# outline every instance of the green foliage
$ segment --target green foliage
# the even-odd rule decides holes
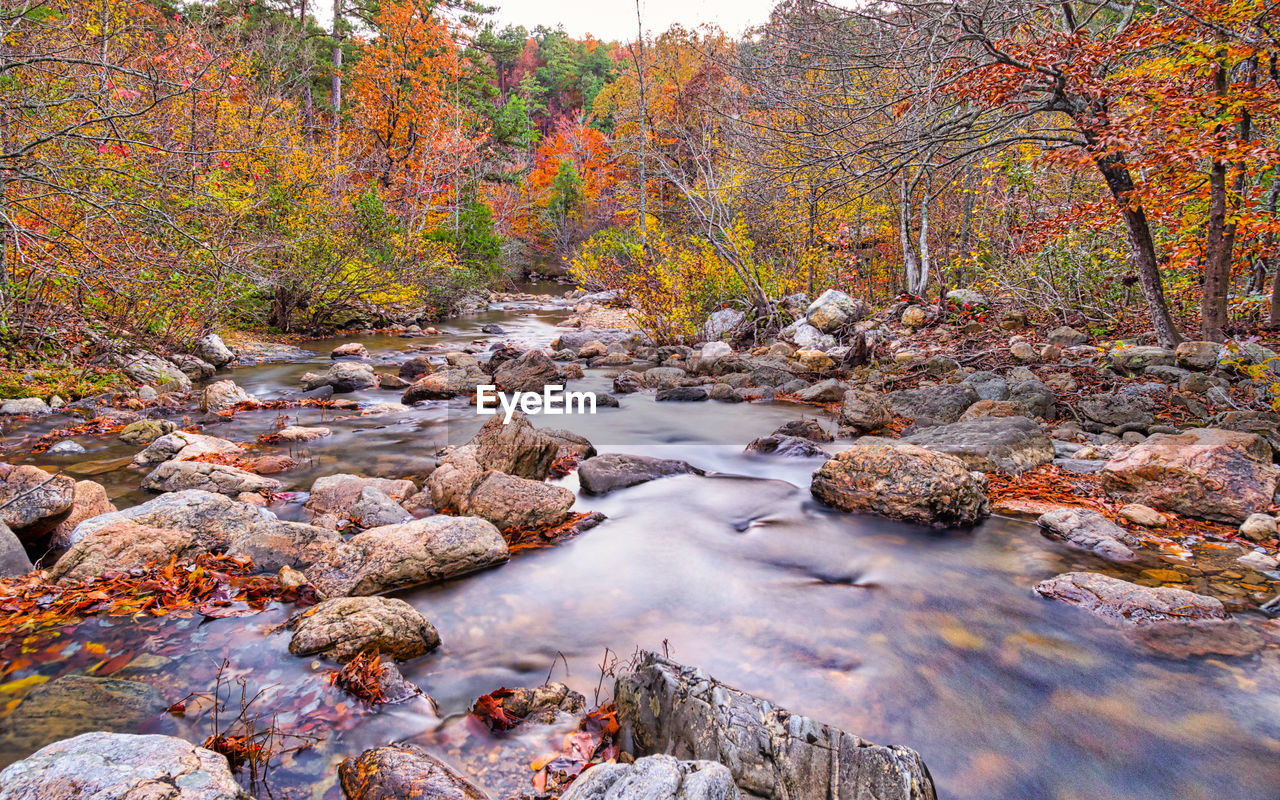
[[[581,204],[583,199],[583,184],[575,164],[572,160],[563,159],[559,163],[551,188],[551,198],[548,205],[548,214],[554,219],[560,221],[567,219]]]

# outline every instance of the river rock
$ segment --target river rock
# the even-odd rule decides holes
[[[1009,401],[1017,404],[1023,408],[1026,415],[1035,418],[1048,420],[1053,418],[1056,413],[1056,394],[1048,385],[1037,379],[1019,381],[1013,384],[1010,390]]]
[[[489,796],[451,767],[413,744],[391,744],[365,751],[357,757],[344,760],[338,767],[339,782],[347,800],[489,800]]]
[[[370,595],[444,580],[506,562],[509,557],[508,548],[497,528],[487,521],[473,517],[455,517],[436,515],[403,524],[374,528],[355,535],[318,563],[307,569],[305,573],[316,589],[329,596]]]
[[[710,396],[708,388],[704,386],[679,386],[660,390],[656,393],[655,400],[659,402],[695,402],[708,400]]]
[[[903,440],[938,452],[950,454],[962,460],[969,469],[984,472],[1004,472],[1017,475],[1053,460],[1056,455],[1051,440],[1041,430],[1038,424],[1025,417],[1015,416],[999,418],[984,418],[931,427],[908,436]]]
[[[1217,367],[1222,345],[1216,342],[1206,341],[1186,341],[1179,344],[1176,349],[1175,356],[1178,366],[1188,370],[1205,371],[1211,370]]]
[[[171,362],[149,351],[141,350],[117,355],[112,359],[125,375],[136,383],[151,385],[163,392],[185,392],[191,388],[191,380],[180,368]]]
[[[34,567],[23,545],[16,535],[4,523],[0,522],[0,578],[22,575],[32,571]]]
[[[150,444],[160,437],[173,432],[177,430],[177,424],[169,420],[159,419],[146,419],[130,423],[123,428],[116,437],[121,441],[133,445],[145,445]]]
[[[1065,508],[1044,513],[1038,518],[1037,523],[1047,536],[1065,541],[1073,546],[1096,554],[1104,558],[1115,561],[1129,561],[1135,557],[1130,547],[1140,544],[1139,540],[1098,512],[1080,508]]]
[[[252,800],[252,796],[242,790],[235,780],[224,756],[173,736],[145,735],[93,731],[52,743],[0,772],[0,800]]]
[[[1002,401],[1008,399],[1010,393],[1009,384],[1004,378],[993,372],[987,371],[977,371],[969,375],[964,379],[963,383],[972,387],[980,400]]]
[[[498,367],[493,374],[493,382],[500,392],[542,392],[546,385],[563,385],[565,378],[559,367],[551,358],[548,353],[540,349],[532,349]]]
[[[315,516],[329,516],[345,519],[353,519],[353,508],[360,499],[362,492],[367,488],[375,489],[396,503],[400,503],[416,492],[417,488],[412,481],[365,477],[352,474],[340,473],[319,478],[313,483],[305,507]]]
[[[1218,599],[1171,587],[1147,587],[1105,575],[1089,572],[1071,572],[1058,575],[1036,585],[1035,591],[1043,597],[1062,601],[1081,608],[1110,621],[1130,625],[1148,625],[1156,623],[1177,623],[1228,619],[1228,614]]]
[[[50,550],[59,555],[71,546],[73,532],[85,520],[118,511],[115,505],[111,503],[103,486],[93,481],[84,480],[75,483],[73,506],[66,516],[60,519],[50,535]]]
[[[378,387],[378,377],[371,365],[358,362],[336,362],[323,373],[306,373],[302,379],[304,390],[309,391],[325,386],[331,387],[334,392],[345,393]]]
[[[337,532],[326,528],[292,521],[272,520],[254,524],[249,531],[234,538],[227,548],[228,555],[249,557],[252,561],[257,573],[277,573],[284,567],[297,570],[306,568],[329,555],[343,540]]]
[[[254,403],[254,398],[247,393],[232,380],[222,380],[210,384],[204,388],[199,403],[199,410],[205,412],[219,413],[231,410],[242,403]]]
[[[387,525],[401,524],[412,519],[412,515],[384,492],[372,486],[365,486],[347,512],[352,522],[363,528],[372,528]]]
[[[203,491],[194,490],[167,493],[139,505],[87,519],[75,527],[67,539],[67,546],[75,544],[92,534],[119,523],[134,523],[145,527],[187,530],[197,535],[200,548],[206,550],[221,551],[227,548],[233,539],[249,531],[255,525],[276,520],[275,514],[261,508],[238,502],[224,495]]]
[[[7,765],[54,742],[94,731],[134,731],[147,719],[163,712],[167,705],[155,688],[139,682],[74,674],[69,674],[32,688],[17,707],[0,724],[0,762]],[[0,793],[11,792],[12,788],[7,779],[13,773],[5,769],[6,780],[0,782]],[[85,797],[79,794],[67,794],[66,797]]]
[[[448,368],[424,376],[415,381],[402,395],[402,403],[409,405],[428,400],[446,399],[462,395],[474,395],[477,386],[490,384],[493,379],[476,366],[458,368]]]
[[[431,651],[442,643],[434,626],[413,607],[403,600],[378,596],[374,597],[343,597],[328,599],[304,611],[289,623],[294,632],[289,645],[290,653],[301,656],[318,655],[344,663],[368,649],[402,662]]]
[[[961,415],[960,422],[983,419],[1019,417],[1026,417],[1028,410],[1020,404],[1012,401],[980,400],[971,406]]]
[[[70,547],[49,570],[49,579],[64,584],[88,580],[112,573],[144,568],[150,564],[165,564],[173,558],[190,559],[210,550],[210,541],[189,529],[157,528],[132,522],[118,522],[83,537]]]
[[[965,384],[949,385],[892,391],[883,398],[890,410],[899,415],[914,420],[919,427],[957,422],[968,407],[977,402],[978,396],[973,387]]]
[[[555,441],[557,445],[556,460],[571,458],[580,460],[592,457],[597,454],[596,448],[587,438],[568,430],[562,429],[543,429],[539,431],[542,435]]]
[[[334,360],[342,358],[367,359],[370,355],[367,349],[361,342],[349,342],[338,346],[333,349],[330,354],[330,358]]]
[[[75,496],[75,481],[69,476],[52,474],[35,466],[0,463],[0,520],[15,533],[24,538],[38,537],[44,534],[57,518],[72,509]]]
[[[740,796],[730,771],[723,765],[710,761],[680,761],[670,755],[656,755],[639,758],[633,763],[612,763],[602,764],[587,771],[561,796],[562,800],[737,800]]]
[[[835,379],[825,379],[798,392],[796,396],[803,401],[819,403],[830,403],[841,402],[848,388],[843,382]]]
[[[634,341],[643,336],[641,332],[635,329],[600,329],[584,328],[579,330],[563,332],[551,345],[552,350],[563,349],[569,349],[576,350],[591,341],[599,341],[607,345],[616,342],[627,343]]]
[[[223,367],[235,360],[235,355],[217,334],[211,333],[198,340],[195,344],[195,354],[216,367]]]
[[[881,431],[891,420],[891,414],[878,395],[858,389],[850,389],[843,394],[839,418],[841,425],[850,428],[857,434],[867,434]]]
[[[1166,526],[1169,519],[1152,508],[1141,504],[1131,503],[1122,507],[1119,511],[1120,516],[1131,523],[1147,528],[1158,528]]]
[[[1154,422],[1154,401],[1149,397],[1144,395],[1113,393],[1087,395],[1079,400],[1078,409],[1084,420],[1084,427],[1091,432],[1098,433],[1104,432],[1119,435],[1127,431],[1146,431]]]
[[[574,493],[565,488],[505,474],[497,471],[488,471],[472,491],[468,500],[466,514],[489,520],[502,531],[517,531],[546,528],[565,521],[575,500]]]
[[[411,381],[415,381],[420,378],[435,371],[436,368],[432,361],[425,355],[412,356],[401,364],[397,373],[400,378]]]
[[[679,387],[688,377],[688,373],[679,367],[662,366],[664,367],[655,367],[647,370],[640,376],[644,387],[661,390]]]
[[[1178,434],[1156,434],[1107,462],[1101,473],[1103,488],[1112,496],[1127,502],[1135,502],[1189,516],[1237,524],[1252,514],[1270,507],[1280,474],[1273,464],[1269,445],[1257,435],[1211,428],[1188,430]]]
[[[746,446],[744,452],[765,455],[775,455],[787,457],[808,458],[822,457],[827,459],[831,455],[809,439],[795,436],[772,434],[772,435],[755,439]]]
[[[219,493],[234,496],[244,492],[264,493],[277,492],[283,487],[278,480],[265,477],[234,467],[211,463],[190,461],[167,461],[159,465],[142,480],[142,488],[158,492],[175,492],[189,490],[198,490]]]
[[[815,419],[806,418],[789,421],[775,430],[772,435],[779,436],[790,436],[803,438],[816,442],[832,442],[834,437]]]
[[[969,469],[961,459],[905,442],[864,436],[851,448],[828,461],[812,476],[811,492],[821,502],[845,511],[869,512],[918,524],[945,527],[973,525],[989,514],[985,476]]]
[[[187,461],[207,455],[241,455],[244,451],[240,445],[221,438],[182,431],[176,431],[157,438],[133,458],[133,465],[138,466],[146,466],[171,461]]]
[[[1089,340],[1087,335],[1075,329],[1068,326],[1061,326],[1050,331],[1047,336],[1049,343],[1061,348],[1066,348],[1084,344]]]
[[[905,747],[876,745],[860,737],[804,717],[716,681],[705,672],[646,653],[635,668],[617,679],[614,692],[620,726],[619,741],[629,742],[634,755],[677,754],[682,758],[719,762],[727,768],[737,786],[746,796],[798,800],[828,800],[832,798],[866,798],[870,800],[937,800],[930,773],[917,752]]]
[[[293,443],[306,443],[330,436],[332,432],[330,428],[322,427],[289,426],[275,432],[273,435],[282,442]]]
[[[0,415],[9,416],[43,416],[51,414],[52,410],[43,398],[36,397],[31,398],[9,399],[0,402]]]
[[[503,418],[496,416],[485,423],[469,443],[475,447],[475,459],[483,470],[496,470],[507,474],[539,481],[547,477],[552,463],[557,456],[559,449],[559,441],[535,429],[523,413],[516,412],[508,423],[504,423]]]
[[[191,381],[203,380],[211,377],[216,373],[217,369],[214,365],[198,357],[184,353],[178,353],[171,356],[169,360],[175,364]]]
[[[1278,531],[1277,519],[1269,514],[1259,513],[1254,513],[1249,515],[1238,528],[1240,535],[1251,541],[1259,542],[1267,540],[1276,536]]]
[[[618,489],[626,488],[671,475],[684,474],[703,475],[703,471],[680,460],[655,458],[647,456],[610,453],[605,453],[586,460],[579,465],[578,474],[582,490],[588,494],[603,495]]]

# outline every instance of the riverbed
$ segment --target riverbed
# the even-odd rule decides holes
[[[425,700],[370,710],[325,683],[328,664],[288,655],[288,633],[275,630],[290,612],[279,606],[259,615],[217,620],[92,620],[48,646],[60,648],[4,675],[5,685],[123,662],[120,674],[158,686],[169,702],[213,687],[214,674],[225,658],[225,676],[268,691],[259,707],[280,712],[278,726],[317,729],[324,740],[289,759],[270,779],[273,797],[338,798],[333,770],[338,760],[392,740],[411,739],[502,784],[487,786],[499,798],[529,790],[527,764],[493,766],[547,746],[551,733],[525,732],[509,740],[490,736],[463,718],[474,698],[495,689],[562,680],[591,700],[604,699],[612,682],[601,678],[601,663],[626,662],[639,649],[658,650],[745,690],[878,743],[907,745],[920,752],[947,800],[1148,800],[1155,798],[1274,800],[1280,796],[1280,663],[1272,643],[1258,654],[1178,657],[1143,644],[1082,611],[1038,598],[1031,586],[1062,571],[1096,570],[1129,578],[1158,563],[1152,557],[1122,568],[1045,538],[1027,522],[994,517],[971,531],[938,531],[827,510],[809,496],[809,477],[822,461],[743,454],[743,446],[788,421],[808,415],[835,429],[825,412],[794,403],[659,403],[643,392],[592,415],[531,418],[537,427],[568,428],[589,437],[599,450],[681,458],[709,473],[665,478],[598,498],[579,494],[577,509],[607,514],[607,522],[553,547],[520,551],[502,568],[398,595],[419,609],[440,631],[443,647],[402,667],[406,677],[434,699],[439,716]],[[283,518],[304,519],[301,503],[314,478],[341,472],[423,481],[443,445],[466,441],[484,419],[456,399],[368,416],[316,408],[245,412],[204,432],[247,443],[283,424],[324,425],[334,435],[290,450],[300,467],[278,476],[293,494],[271,508]],[[384,334],[299,342],[309,357],[222,372],[261,400],[296,392],[303,372],[324,370],[334,345],[359,340],[381,372],[429,347],[509,340],[522,346],[546,346],[563,331],[554,326],[571,312],[563,306],[529,300],[450,320],[433,337]],[[142,502],[141,471],[124,465],[136,450],[108,437],[83,437],[84,455],[11,457],[102,482],[118,507]],[[209,720],[195,713],[150,719],[138,727],[203,740]],[[590,369],[571,389],[610,391],[612,370]],[[367,406],[399,401],[400,391],[370,390],[343,396]],[[1241,623],[1259,630],[1270,623],[1255,611],[1242,610]],[[11,711],[23,687],[1,698]],[[503,328],[501,336],[480,331],[490,323]],[[572,473],[560,483],[577,490]]]

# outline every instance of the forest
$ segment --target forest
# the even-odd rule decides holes
[[[683,25],[657,0],[607,0],[590,21],[548,2],[528,28],[511,9],[459,0],[0,0],[0,800],[1037,800],[1280,797],[1280,3],[1271,0],[781,0],[745,30],[727,30],[738,2],[679,3]],[[580,33],[622,20],[633,33],[612,41]]]

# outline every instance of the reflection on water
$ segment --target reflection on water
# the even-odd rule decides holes
[[[3,681],[89,669],[104,657],[85,650],[83,642],[106,643],[106,657],[123,652],[163,655],[134,668],[134,676],[160,686],[168,701],[211,686],[218,661],[270,690],[269,700],[288,710],[281,723],[321,725],[326,741],[276,775],[274,784],[294,796],[336,796],[332,764],[369,746],[410,737],[484,774],[499,797],[525,788],[528,770],[490,770],[548,750],[551,733],[532,731],[500,741],[470,727],[460,716],[475,697],[501,686],[538,685],[549,673],[592,698],[606,648],[626,659],[636,648],[660,649],[727,682],[876,741],[911,745],[924,755],[944,797],[970,800],[1208,798],[1273,800],[1280,795],[1280,669],[1273,648],[1245,658],[1163,659],[1086,614],[1035,598],[1032,584],[1059,571],[1104,568],[1100,561],[1042,538],[1032,526],[994,518],[972,532],[937,532],[824,510],[806,491],[815,461],[745,457],[742,444],[812,410],[785,404],[654,403],[652,396],[629,395],[594,417],[553,417],[535,424],[576,429],[605,449],[682,458],[715,474],[669,478],[602,497],[579,497],[578,507],[608,514],[609,522],[552,549],[523,552],[501,569],[400,595],[434,621],[445,643],[439,652],[404,665],[405,675],[434,697],[446,721],[442,726],[424,701],[370,713],[325,684],[325,663],[288,656],[283,608],[255,617],[207,621],[94,621],[83,626],[48,659],[8,672]],[[291,489],[305,490],[315,477],[340,471],[419,479],[431,470],[437,448],[459,436],[458,426],[479,425],[459,403],[437,403],[406,412],[344,419],[317,409],[289,410],[289,423],[332,427],[335,436],[295,450],[303,466],[281,477]],[[508,309],[452,321],[438,337],[363,336],[376,362],[403,360],[407,346],[486,339],[479,326],[499,323],[511,338],[545,345],[563,311]],[[317,354],[307,362],[237,369],[232,376],[252,393],[271,398],[296,388],[301,373],[322,366],[336,340],[303,343]],[[210,434],[250,442],[276,425],[276,412],[257,412],[209,429]],[[134,502],[141,473],[126,469],[96,475],[122,503]],[[110,440],[87,440],[80,462],[126,457],[133,451]],[[161,724],[198,741],[207,731],[195,716]],[[364,404],[396,401],[397,392],[371,391],[352,395]],[[606,373],[591,371],[578,388],[608,389]],[[73,462],[43,455],[37,462],[67,467]],[[1246,625],[1263,630],[1262,617],[1243,614]]]

